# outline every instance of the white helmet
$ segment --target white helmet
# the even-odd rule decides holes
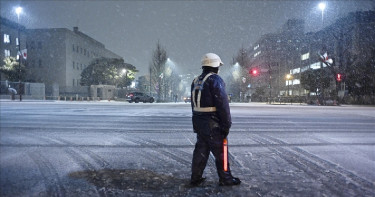
[[[217,55],[213,53],[208,53],[204,55],[202,59],[202,66],[214,67],[215,68],[223,65],[223,63],[218,55]]]

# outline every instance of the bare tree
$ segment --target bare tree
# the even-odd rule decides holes
[[[152,85],[155,90],[157,93],[157,101],[159,102],[164,99],[162,98],[164,89],[163,82],[165,68],[165,64],[167,60],[167,53],[164,47],[162,47],[158,41],[156,48],[153,53],[152,63],[150,65],[150,72]]]
[[[245,101],[245,95],[247,91],[247,85],[245,84],[248,84],[250,79],[248,72],[250,64],[250,58],[247,50],[243,47],[241,48],[240,48],[237,54],[233,59],[233,60],[232,64],[234,65],[238,64],[237,70],[233,71],[238,75],[238,78],[234,79],[231,85],[232,90],[235,98],[239,98],[240,101]]]

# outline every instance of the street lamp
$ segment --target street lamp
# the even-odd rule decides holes
[[[177,72],[176,71],[176,65],[174,61],[169,58],[168,57],[164,69],[165,79],[163,78],[164,85],[165,91],[164,90],[165,96],[165,98],[170,97],[168,98],[173,98],[173,99],[176,103],[178,97],[176,89],[176,80],[175,76]],[[172,97],[172,93],[173,91],[173,95]]]
[[[324,11],[326,7],[326,3],[324,2],[320,2],[318,6],[322,13],[322,30],[324,27]],[[319,99],[321,95],[323,98],[323,103],[324,101],[324,90],[322,84],[322,80],[320,77],[319,82],[319,93],[318,97]],[[320,76],[322,76],[323,70],[323,62],[321,62],[320,65]],[[322,39],[322,50],[324,51],[326,47],[325,48],[324,39]],[[317,92],[318,94],[318,91]]]
[[[15,11],[18,17],[18,20],[19,20],[19,16],[22,12],[23,11],[22,7],[19,7],[15,8]],[[19,21],[18,21],[18,22],[19,22]]]
[[[21,83],[21,55],[22,57],[21,53],[20,30],[20,24],[19,20],[20,18],[20,13],[21,15],[23,10],[22,7],[18,7],[14,9],[16,10],[15,11],[17,15],[18,21],[18,54],[17,52],[18,56],[18,60],[19,68],[18,72],[19,84],[18,89],[20,96],[20,101],[22,101]]]
[[[326,4],[323,2],[321,2],[321,4],[320,2],[318,6],[319,8],[322,12],[322,25],[324,25],[324,11],[326,7]]]

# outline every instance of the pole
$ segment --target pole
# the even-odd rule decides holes
[[[18,64],[19,62],[18,71],[18,77],[19,81],[18,90],[20,97],[20,101],[22,101],[21,83],[21,55],[22,57],[21,50],[21,46],[20,31],[19,14],[18,15]]]
[[[318,100],[320,100],[319,103],[325,105],[325,99],[322,79],[323,73],[323,62],[321,62],[320,65],[320,71],[319,84],[320,88],[319,91]],[[324,13],[325,5],[324,3],[321,7],[322,13],[322,31],[323,33],[324,23]],[[325,50],[324,39],[322,39],[322,53]]]
[[[149,95],[152,96],[151,93],[151,65],[149,68],[149,79],[150,83],[149,90]]]
[[[271,99],[272,95],[272,86],[271,85],[272,81],[271,70],[271,66],[269,63],[268,67],[269,65],[269,90],[270,88],[269,93],[269,104],[273,103],[272,102],[272,97]]]

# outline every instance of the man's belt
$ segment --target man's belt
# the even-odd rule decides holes
[[[216,112],[216,107],[194,107],[193,110],[197,112]]]

